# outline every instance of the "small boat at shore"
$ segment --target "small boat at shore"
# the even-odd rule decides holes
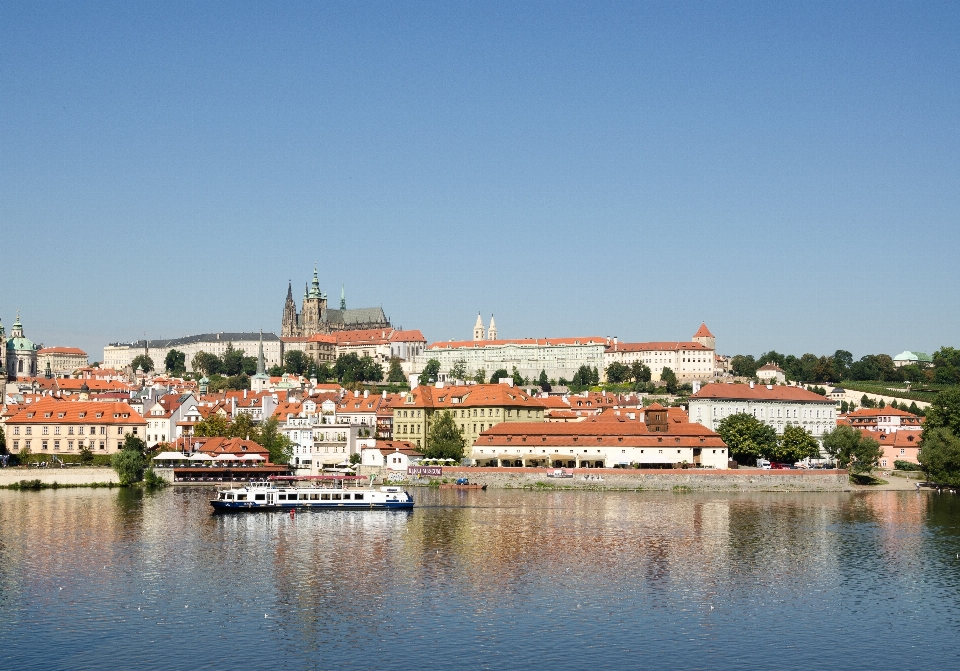
[[[306,486],[297,486],[292,483],[268,481],[250,483],[245,486],[218,490],[217,497],[209,501],[215,511],[245,511],[317,509],[396,510],[408,510],[414,507],[413,497],[399,487],[383,486],[379,488],[348,487],[344,477],[314,476],[320,482]],[[295,480],[299,478],[284,478],[284,480]]]
[[[460,478],[454,483],[444,483],[440,485],[440,489],[450,489],[467,490],[471,489],[482,490],[487,490],[487,484],[471,484],[467,478]]]

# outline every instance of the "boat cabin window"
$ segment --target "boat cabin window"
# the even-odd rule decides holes
[[[257,501],[264,501],[266,496],[265,494],[255,494],[254,499]]]
[[[341,494],[339,493],[336,493],[332,494],[332,500],[341,500]]]
[[[310,496],[310,500],[313,501],[319,500],[319,494],[317,493],[311,493]]]
[[[241,501],[241,500],[245,500],[247,499],[247,495],[245,494],[237,494],[236,496],[236,500]]]
[[[281,494],[283,493],[279,494],[278,495],[278,500],[282,500],[283,501],[287,500],[287,498],[286,494]]]
[[[309,500],[309,494],[305,493],[300,493],[299,496],[299,500]]]
[[[330,499],[330,494],[328,493],[322,493],[321,496],[321,500],[324,500],[329,501]]]
[[[358,494],[354,494],[354,499],[357,500],[363,500],[364,498],[364,494],[362,493],[356,493]]]

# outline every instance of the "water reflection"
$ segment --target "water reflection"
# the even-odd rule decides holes
[[[900,638],[922,642],[925,655],[952,654],[957,616],[959,498],[904,492],[793,494],[708,494],[417,490],[414,512],[336,511],[211,515],[205,490],[181,488],[152,493],[135,490],[76,490],[0,493],[0,617],[10,624],[1,635],[5,658],[29,666],[99,667],[109,663],[144,663],[142,644],[164,653],[157,668],[192,668],[205,663],[220,666],[260,655],[280,656],[282,667],[327,666],[347,660],[388,659],[391,666],[446,662],[502,668],[531,665],[622,667],[626,655],[671,655],[676,662],[698,666],[706,653],[714,664],[808,666],[824,659],[802,641],[869,634],[884,626],[895,627]],[[865,654],[851,666],[889,665],[896,657]],[[899,665],[911,665],[921,650],[903,649]],[[55,649],[42,643],[52,638],[65,643]],[[786,659],[771,643],[792,650]]]

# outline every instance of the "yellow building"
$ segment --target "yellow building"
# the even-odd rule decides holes
[[[8,450],[15,453],[25,448],[36,454],[78,454],[81,448],[86,447],[96,454],[109,454],[119,451],[128,433],[145,439],[146,431],[146,420],[124,402],[96,402],[60,400],[49,397],[28,405],[6,421],[6,438]]]
[[[439,383],[435,386],[419,386],[402,396],[401,401],[394,407],[393,436],[395,440],[406,440],[425,450],[428,446],[426,439],[433,419],[438,413],[450,412],[464,437],[468,453],[478,436],[488,428],[504,422],[543,422],[545,407],[539,400],[508,384],[484,384],[451,386]]]

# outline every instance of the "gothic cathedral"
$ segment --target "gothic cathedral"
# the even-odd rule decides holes
[[[319,334],[329,334],[336,331],[368,329],[390,329],[391,325],[382,308],[373,308],[347,309],[345,297],[342,287],[339,309],[327,309],[327,295],[321,292],[316,267],[310,287],[306,286],[301,310],[299,314],[292,293],[292,283],[288,285],[288,291],[283,311],[281,337],[308,337]]]

